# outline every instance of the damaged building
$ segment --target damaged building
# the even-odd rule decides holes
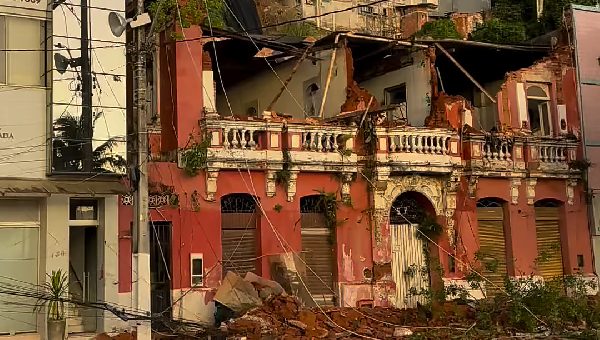
[[[151,235],[152,311],[161,312],[173,305],[173,316],[194,320],[213,320],[215,293],[229,270],[243,276],[248,272],[277,281],[309,305],[412,307],[424,298],[414,292],[453,284],[465,286],[478,299],[497,291],[504,277],[534,276],[544,281],[558,275],[579,274],[594,281],[582,169],[581,126],[576,95],[576,72],[569,48],[507,46],[454,40],[410,42],[339,31],[319,40],[239,34],[213,29],[211,37],[204,37],[199,27],[185,30],[185,41],[172,41],[164,34],[152,66],[154,73],[150,176]],[[131,246],[129,234],[133,206],[129,197],[123,195],[120,215],[119,292],[131,294]],[[474,268],[489,278],[482,289],[470,290],[464,277]],[[440,261],[441,272],[427,266],[426,255]],[[494,272],[481,264],[491,259],[498,263]]]

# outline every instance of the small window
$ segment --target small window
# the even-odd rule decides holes
[[[82,199],[72,199],[70,203],[70,220],[98,220],[98,205],[96,200]]]
[[[452,255],[448,255],[448,264],[449,272],[451,273],[455,273],[456,271],[456,265],[454,257]]]
[[[577,260],[578,268],[583,268],[584,266],[584,256],[582,255],[577,255]]]
[[[191,254],[191,286],[194,287],[203,286],[204,282],[203,281],[203,273],[204,269],[203,264],[203,254]]]
[[[546,136],[551,135],[552,131],[549,102],[550,104],[550,99],[545,85],[532,85],[527,88],[527,108],[530,127],[533,134],[539,136]]]
[[[314,117],[319,115],[321,107],[322,97],[322,93],[319,76],[305,82],[304,86],[305,90],[304,97],[304,104],[306,115],[310,117]]]
[[[385,97],[385,101],[386,105],[394,105],[398,106],[398,110],[390,110],[389,112],[391,116],[387,119],[391,121],[404,120],[407,118],[407,93],[406,84],[403,83],[397,86],[391,87],[384,90]]]
[[[374,8],[370,6],[366,6],[362,7],[359,7],[359,13],[364,14],[370,14],[374,13]]]
[[[33,19],[9,16],[1,16],[0,21],[0,83],[4,83],[12,85],[19,85],[40,86],[44,85],[44,58],[43,45],[45,30],[43,21]]]

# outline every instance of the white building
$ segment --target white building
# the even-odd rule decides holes
[[[0,291],[12,290],[33,293],[48,279],[48,274],[57,269],[69,274],[69,289],[73,298],[93,302],[119,302],[117,283],[118,221],[118,194],[126,190],[120,183],[122,169],[101,161],[101,157],[125,157],[126,122],[125,117],[125,35],[119,38],[113,37],[108,26],[109,11],[124,12],[125,2],[121,0],[90,0],[89,17],[90,54],[93,91],[92,110],[93,132],[91,137],[83,133],[81,118],[86,111],[82,105],[82,69],[75,61],[80,55],[82,5],[79,0],[56,1],[46,0],[0,0]],[[36,300],[0,293],[0,336],[19,334],[34,339],[45,338],[45,313],[32,310]],[[108,332],[123,325],[113,314],[99,309],[69,307],[67,332]],[[111,152],[102,154],[98,147],[109,140],[115,141]],[[67,64],[67,69],[58,73],[56,60]],[[86,140],[91,142],[94,153],[85,153]],[[82,155],[90,155],[89,163],[80,162]],[[56,130],[60,122],[65,129]],[[81,167],[90,164],[86,171]]]

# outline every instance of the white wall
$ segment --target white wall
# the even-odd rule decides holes
[[[423,52],[416,52],[412,54],[413,60],[412,65],[385,74],[359,83],[359,85],[371,93],[381,104],[385,104],[385,89],[406,83],[407,92],[407,113],[408,123],[413,126],[423,126],[425,118],[430,114],[430,99],[431,94],[430,73],[425,62],[425,56]]]
[[[281,80],[270,70],[259,73],[254,77],[240,84],[226,88],[234,115],[244,115],[248,103],[258,100],[259,104],[258,112],[260,116],[277,94],[282,87],[282,81],[286,80],[296,64],[295,59],[275,67],[277,74]],[[321,89],[324,90],[330,66],[332,51],[324,51],[316,55],[324,60],[320,60],[314,66],[311,60],[304,60],[287,87],[292,94],[285,90],[272,109],[277,112],[286,114],[298,119],[304,119],[304,85],[306,81],[315,77],[319,77],[321,81]],[[345,53],[340,49],[337,53],[330,85],[327,96],[324,113],[324,117],[330,117],[341,113],[341,105],[346,101],[346,74]],[[217,109],[220,114],[226,116],[231,114],[223,95],[217,97]]]

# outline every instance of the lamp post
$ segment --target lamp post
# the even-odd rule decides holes
[[[112,33],[119,38],[129,24],[134,30],[135,49],[134,78],[134,97],[133,118],[135,141],[133,149],[131,162],[132,168],[132,182],[134,186],[134,193],[133,240],[134,247],[133,252],[133,267],[137,274],[135,286],[135,308],[142,311],[151,312],[150,260],[150,232],[148,224],[148,189],[147,170],[148,152],[146,98],[146,74],[144,45],[145,35],[145,25],[151,22],[148,14],[144,12],[144,0],[136,0],[136,19],[125,19],[119,14],[112,11],[109,15],[109,23]],[[146,320],[138,320],[136,330],[138,340],[151,340],[151,322]]]

